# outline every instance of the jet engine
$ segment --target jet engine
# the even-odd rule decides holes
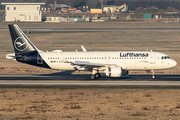
[[[122,68],[120,67],[116,67],[112,66],[114,67],[107,67],[106,70],[106,76],[113,77],[120,77],[122,74]]]

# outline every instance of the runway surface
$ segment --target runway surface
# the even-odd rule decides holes
[[[86,86],[91,85],[110,86],[180,86],[180,75],[158,75],[157,74],[156,79],[152,79],[151,76],[152,75],[129,75],[123,76],[119,78],[111,78],[104,76],[102,76],[102,78],[94,80],[90,80],[89,77],[89,75],[0,75],[0,85],[39,85],[54,86],[73,85],[80,85]]]
[[[62,32],[67,31],[180,31],[180,28],[22,28],[23,31],[64,31]],[[4,28],[0,28],[0,31],[7,31],[10,29]]]

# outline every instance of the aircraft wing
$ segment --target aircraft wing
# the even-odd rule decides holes
[[[58,52],[62,57],[64,62],[69,63],[71,63],[73,65],[82,66],[88,68],[88,69],[91,68],[103,67],[108,66],[115,66],[113,64],[111,65],[107,65],[99,63],[92,63],[84,61],[78,61],[72,62],[68,62],[60,52]]]
[[[92,63],[79,61],[74,61],[76,62],[71,62],[72,65],[84,66],[88,68],[102,67],[103,67],[107,66],[104,64],[96,63]]]
[[[91,63],[84,61],[85,62],[80,61],[77,61],[73,62],[69,62],[73,65],[78,65],[76,66],[86,67],[88,69],[92,68],[105,67],[113,66],[117,67],[120,66],[124,69],[128,68],[127,67],[126,64],[122,63],[117,64],[119,65],[115,64],[107,64],[95,63]]]

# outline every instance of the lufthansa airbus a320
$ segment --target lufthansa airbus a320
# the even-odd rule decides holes
[[[65,52],[61,50],[55,50],[51,52],[45,52],[38,49],[28,38],[19,27],[15,24],[10,24],[12,25],[8,25],[14,48],[15,53],[11,54],[7,54],[5,58],[15,60],[18,62],[24,63],[36,66],[53,69],[69,71],[68,70],[90,71],[93,73],[92,74],[89,79],[96,79],[100,78],[103,73],[107,76],[112,77],[121,77],[122,75],[126,75],[128,74],[128,70],[139,70],[152,71],[152,78],[155,78],[154,71],[155,70],[159,70],[172,68],[176,66],[177,65],[176,61],[172,59],[167,55],[163,53],[151,51],[95,51],[88,51],[82,46],[83,51],[81,52],[77,51],[71,52]]]

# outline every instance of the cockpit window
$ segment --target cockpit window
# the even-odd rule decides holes
[[[170,59],[170,57],[168,56],[162,56],[161,59]]]

